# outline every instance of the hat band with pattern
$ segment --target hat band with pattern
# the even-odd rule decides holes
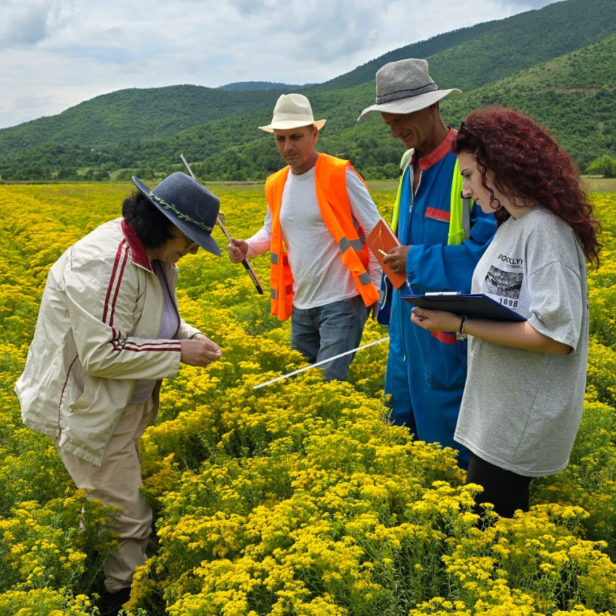
[[[417,88],[397,91],[392,93],[376,97],[376,104],[381,104],[393,101],[416,96],[438,90],[438,87],[436,83],[432,82],[432,83]]]
[[[181,212],[172,204],[167,203],[165,200],[158,196],[151,190],[149,192],[149,196],[161,205],[164,209],[168,210],[172,210],[179,219],[186,221],[193,224],[207,232],[210,233],[213,231],[213,227],[204,224],[185,214]]]
[[[138,177],[132,176],[133,182],[140,193],[160,212],[189,239],[196,243],[205,250],[220,257],[220,249],[217,243],[211,235],[219,214],[219,198],[192,177],[180,172],[176,172],[163,179],[152,191]]]

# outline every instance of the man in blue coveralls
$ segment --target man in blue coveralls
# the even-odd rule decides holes
[[[428,332],[410,322],[412,305],[400,299],[403,294],[449,291],[469,293],[473,270],[493,236],[497,226],[493,216],[482,214],[481,209],[462,203],[460,178],[456,158],[449,150],[455,131],[444,123],[439,112],[439,101],[457,89],[440,90],[429,75],[427,61],[420,59],[407,59],[386,64],[376,73],[376,104],[365,109],[359,119],[372,110],[380,112],[393,137],[401,140],[407,150],[401,166],[401,176],[393,224],[401,245],[391,250],[384,259],[396,273],[406,273],[408,286],[393,292],[389,325],[390,342],[384,392],[391,397],[391,419],[395,424],[408,426],[418,439],[458,449],[460,467],[467,468],[469,452],[453,439],[466,377],[466,341],[458,339],[456,333]]]

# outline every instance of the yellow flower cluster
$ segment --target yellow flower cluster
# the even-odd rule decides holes
[[[92,601],[85,595],[80,594],[73,596],[69,589],[54,590],[50,588],[43,588],[33,591],[23,591],[13,590],[0,594],[0,616],[86,616],[92,614]]]
[[[407,430],[387,423],[382,397],[387,344],[376,345],[357,354],[346,383],[324,383],[317,369],[255,391],[253,386],[304,365],[303,357],[289,348],[289,326],[270,317],[268,296],[258,296],[243,268],[201,251],[181,261],[179,297],[181,315],[221,345],[223,358],[204,370],[186,366],[162,387],[159,424],[149,427],[141,442],[145,493],[155,512],[157,540],[153,556],[136,574],[130,606],[134,613],[180,616],[371,616],[378,615],[441,616],[601,616],[616,612],[616,354],[615,303],[616,195],[594,196],[604,227],[601,269],[589,272],[592,338],[585,414],[569,468],[559,475],[534,482],[531,511],[509,521],[492,514],[481,525],[471,507],[477,486],[466,486],[453,451],[411,440]],[[121,201],[131,190],[127,185],[0,186],[1,232],[9,239],[0,276],[0,470],[0,615],[94,614],[93,593],[100,588],[100,564],[115,543],[108,529],[114,514],[75,491],[49,439],[22,427],[12,387],[24,364],[47,269],[65,248],[103,221],[119,215]],[[265,209],[261,187],[213,187],[220,197],[228,228],[234,237],[245,238],[261,226]],[[364,343],[384,337],[383,328],[371,321],[364,332]],[[252,263],[266,288],[269,277],[267,256]],[[376,193],[377,203],[384,214],[392,195]],[[9,215],[19,203],[20,218]],[[222,246],[226,239],[214,232]]]

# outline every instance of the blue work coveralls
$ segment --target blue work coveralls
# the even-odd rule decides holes
[[[455,448],[459,451],[458,462],[463,469],[468,467],[469,451],[453,440],[466,377],[466,341],[457,341],[455,333],[430,332],[415,325],[410,320],[412,305],[400,298],[408,290],[404,287],[393,293],[389,330],[390,340],[384,394],[390,395],[391,421],[397,425],[405,425],[421,440]],[[452,180],[456,158],[448,146],[453,135],[451,130],[445,142],[426,158],[412,161],[402,178],[398,236],[401,245],[411,245],[406,264],[407,280],[414,294],[443,291],[470,292],[473,270],[495,233],[496,223],[492,214],[484,214],[478,206],[472,207],[470,238],[458,245],[447,245]],[[419,165],[421,173],[416,193],[412,195],[413,165]]]

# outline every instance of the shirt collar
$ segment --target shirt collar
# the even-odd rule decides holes
[[[438,162],[446,156],[451,150],[451,143],[453,138],[456,134],[456,131],[452,128],[450,128],[448,133],[442,142],[430,154],[423,158],[419,159],[419,167],[422,172]]]
[[[153,271],[150,261],[147,255],[146,249],[136,233],[131,226],[127,224],[125,220],[122,220],[121,224],[124,235],[132,252],[133,261],[137,264],[149,271]]]

